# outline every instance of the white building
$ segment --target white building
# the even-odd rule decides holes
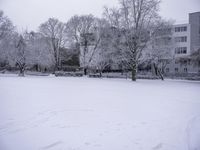
[[[173,29],[172,33],[173,31],[172,39],[174,42],[174,46],[173,53],[175,57],[180,57],[189,56],[191,54],[190,47],[191,40],[190,39],[190,24],[180,24],[178,25],[174,25]]]
[[[189,23],[185,24],[177,24],[173,26],[173,31],[172,38],[174,45],[172,49],[172,53],[174,57],[174,58],[171,63],[167,65],[165,72],[169,74],[186,74],[190,73],[195,74],[199,74],[200,72],[200,65],[193,65],[195,64],[191,63],[190,56],[193,52],[197,51],[200,47],[200,12],[196,12],[194,13],[190,13],[189,16]]]

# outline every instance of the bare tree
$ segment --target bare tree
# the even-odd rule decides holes
[[[173,58],[173,55],[171,50],[174,46],[174,44],[172,38],[172,24],[174,24],[170,21],[165,22],[167,21],[160,20],[158,24],[158,22],[152,30],[151,33],[151,37],[147,47],[145,50],[147,50],[146,55],[146,61],[147,61],[152,64],[153,69],[155,74],[159,76],[160,76],[161,79],[164,80],[164,76],[163,75],[165,71],[166,66],[170,63]]]
[[[27,65],[27,50],[25,39],[24,40],[24,35],[20,34],[20,36],[18,33],[14,33],[16,34],[13,34],[13,38],[11,39],[12,41],[11,45],[12,47],[9,51],[9,59],[10,63],[12,63],[19,68],[19,76],[24,76],[24,72],[25,72]]]
[[[9,60],[8,59],[8,52],[10,47],[9,46],[10,40],[12,37],[13,31],[14,33],[15,28],[10,20],[4,15],[3,11],[0,11],[0,64],[4,66],[8,64]]]
[[[44,71],[44,68],[51,68],[54,64],[54,58],[49,51],[51,50],[51,46],[46,42],[47,40],[41,33],[35,32],[31,31],[33,32],[27,32],[26,34],[26,38],[27,48],[29,53],[28,58],[29,62],[28,60],[30,66],[35,66],[36,71],[42,71],[42,68]]]
[[[139,63],[140,59],[142,55],[142,52],[150,39],[150,35],[149,35],[151,28],[152,25],[155,21],[156,20],[160,18],[157,13],[158,12],[158,8],[160,1],[158,0],[120,0],[120,7],[118,12],[120,12],[121,16],[116,18],[120,21],[119,25],[120,31],[122,28],[125,41],[124,46],[122,54],[124,55],[124,60],[126,63],[132,70],[132,80],[134,81],[136,80],[137,66]],[[114,14],[112,11],[110,14]],[[109,16],[111,15],[106,15]]]
[[[12,32],[14,29],[15,28],[10,20],[4,15],[3,11],[0,10],[0,41]]]
[[[97,69],[101,72],[106,67],[110,64],[111,60],[111,54],[113,54],[113,50],[111,46],[112,41],[111,30],[111,29],[108,23],[105,19],[100,19],[96,18],[93,26],[93,30],[91,34],[89,34],[83,35],[82,42],[84,43],[81,43],[83,51],[81,56],[80,59],[82,59],[83,65],[86,70],[88,67],[92,67]]]
[[[77,46],[80,46],[81,40],[81,35],[89,33],[92,33],[95,17],[92,15],[83,15],[79,16],[75,15],[76,16],[71,17],[67,23],[66,24],[66,30],[67,38],[70,43],[76,43]]]
[[[94,17],[91,15],[84,15],[80,16],[73,16],[67,23],[67,33],[68,37],[71,41],[72,42],[76,43],[77,47],[77,48],[80,52],[80,64],[84,71],[85,76],[87,73],[88,68],[90,65],[97,50],[100,43],[100,33],[99,35],[100,29],[99,31],[100,27],[98,26],[102,25],[102,22],[98,19]]]
[[[103,15],[107,20],[111,26],[119,29],[120,28],[121,20],[121,14],[120,9],[114,8],[112,8],[104,7],[104,10]]]
[[[94,63],[100,72],[100,73],[106,68],[111,68],[109,69],[115,68],[121,66],[122,62],[121,53],[123,46],[121,33],[117,28],[113,27],[106,23],[106,25],[101,28],[100,33],[100,35],[101,39],[99,44],[98,49],[92,63]]]
[[[50,53],[54,56],[55,67],[55,71],[58,70],[60,63],[60,59],[59,50],[60,48],[65,46],[66,41],[65,37],[65,33],[66,25],[58,20],[58,19],[53,18],[49,18],[46,22],[40,25],[39,29],[40,33],[42,33],[45,38],[46,36],[46,41],[48,42],[51,47]]]
[[[94,49],[92,49],[93,55],[90,60],[89,65],[92,67],[97,69],[100,73],[101,76],[101,74],[104,69],[105,68],[109,66],[111,62],[111,59],[113,50],[111,46],[112,37],[111,36],[111,30],[109,26],[107,26],[107,23],[102,20],[98,20],[100,21],[100,24],[98,26],[98,31],[96,31],[97,37],[98,38],[96,42],[97,45],[95,46],[96,50]]]

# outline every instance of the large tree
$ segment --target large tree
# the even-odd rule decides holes
[[[73,16],[67,23],[67,36],[70,42],[74,43],[77,47],[77,48],[80,52],[80,65],[83,69],[84,70],[84,74],[87,75],[87,71],[94,57],[97,52],[101,39],[101,29],[103,26],[104,25],[103,20],[96,18],[92,15],[84,15],[80,16]]]
[[[46,22],[41,24],[39,28],[40,34],[41,32],[46,39],[46,41],[51,47],[50,52],[53,56],[54,57],[55,71],[58,70],[60,63],[60,54],[59,52],[60,48],[65,46],[66,41],[65,36],[66,38],[65,33],[66,25],[58,20],[58,19],[53,18],[49,18]]]
[[[96,53],[92,62],[100,72],[100,73],[105,69],[115,69],[118,65],[118,67],[121,66],[122,62],[121,53],[120,53],[123,46],[121,34],[120,30],[119,32],[115,27],[112,27],[106,22],[104,26],[99,30],[100,42],[97,48],[97,49]]]
[[[29,54],[29,64],[30,66],[34,66],[34,69],[37,71],[43,71],[48,69],[46,68],[52,68],[52,67],[54,64],[54,56],[49,53],[51,50],[51,46],[45,41],[47,40],[41,33],[30,31],[32,32],[26,32],[26,43]]]
[[[27,61],[28,61],[27,57],[28,55],[27,46],[24,34],[14,33],[13,34],[13,35],[8,44],[9,48],[8,53],[9,55],[8,56],[9,62],[11,66],[16,67],[19,69],[19,76],[24,76],[25,71],[27,66]]]
[[[136,81],[137,66],[138,66],[140,59],[142,55],[142,52],[145,48],[147,44],[150,39],[150,34],[152,26],[152,25],[156,20],[161,18],[158,15],[158,9],[160,1],[158,0],[120,0],[119,3],[120,8],[118,9],[107,9],[105,13],[107,14],[106,16],[108,20],[112,23],[114,22],[114,26],[119,28],[120,31],[121,29],[125,40],[123,51],[122,53],[126,62],[132,70],[132,81]]]

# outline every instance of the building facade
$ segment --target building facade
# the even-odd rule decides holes
[[[190,50],[191,48],[191,52],[193,52],[200,48],[200,12],[196,12],[194,13],[190,13],[189,16],[189,23],[191,27],[190,31],[191,45]]]
[[[191,54],[200,49],[200,12],[196,12],[194,13],[190,13],[189,16],[189,23],[185,24],[177,24],[173,26],[172,36],[173,44],[174,44],[172,49],[173,59],[166,67],[165,72],[167,74],[178,74],[182,75],[187,74],[199,74],[200,72],[200,65],[196,65],[193,63],[192,62],[190,58]]]
[[[174,25],[172,33],[172,38],[174,45],[173,53],[175,57],[180,57],[189,56],[191,54],[190,47],[191,40],[190,37],[190,24],[182,24],[178,25]]]

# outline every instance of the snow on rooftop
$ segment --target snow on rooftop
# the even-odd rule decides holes
[[[189,20],[176,20],[175,23],[175,25],[188,24],[189,24],[188,21]]]

